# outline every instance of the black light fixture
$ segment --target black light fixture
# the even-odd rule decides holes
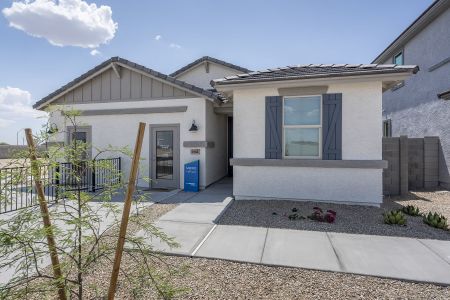
[[[198,131],[198,127],[195,123],[195,120],[194,119],[191,126],[192,127],[188,130],[192,132]]]
[[[58,129],[56,124],[50,124],[50,125],[47,131],[48,134],[53,134],[58,132]]]

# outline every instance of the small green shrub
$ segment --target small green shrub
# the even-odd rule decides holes
[[[415,216],[419,216],[420,214],[419,208],[415,206],[411,205],[407,205],[409,206],[405,206],[402,208],[402,212],[408,215]]]
[[[393,210],[383,214],[384,218],[384,222],[385,224],[394,225],[406,226],[407,221],[402,211],[398,210]]]
[[[434,214],[430,212],[425,216],[423,218],[423,222],[428,225],[437,228],[446,230],[448,229],[447,218],[442,215],[440,215],[435,212]]]
[[[305,217],[296,213],[288,215],[289,220],[300,220],[305,219]]]

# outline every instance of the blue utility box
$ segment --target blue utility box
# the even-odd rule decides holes
[[[195,161],[188,163],[186,163],[184,167],[184,191],[189,192],[198,192],[199,190],[199,166],[200,160]]]

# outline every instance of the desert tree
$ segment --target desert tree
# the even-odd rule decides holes
[[[61,278],[55,278],[49,267],[49,255],[46,230],[43,226],[40,209],[34,204],[36,195],[30,182],[30,153],[22,150],[10,163],[10,171],[0,173],[0,205],[7,206],[11,197],[26,197],[27,207],[7,214],[0,214],[0,272],[12,272],[9,281],[0,284],[0,299],[30,299],[39,295],[51,295],[57,298],[56,287],[63,285],[67,297],[73,299],[85,299],[84,294],[86,289],[97,291],[97,297],[106,295],[106,286],[86,281],[86,277],[94,272],[100,263],[112,265],[112,261],[118,236],[118,225],[121,215],[121,204],[114,201],[123,194],[124,187],[127,183],[124,176],[110,157],[119,156],[123,159],[129,158],[132,154],[128,147],[118,147],[108,146],[102,149],[96,148],[87,141],[77,138],[78,128],[83,125],[79,120],[79,112],[55,107],[50,113],[64,116],[64,125],[59,128],[52,124],[48,124],[34,137],[41,151],[38,167],[46,193],[46,199],[50,207],[49,214],[52,224],[51,228],[56,240],[56,249],[60,259]],[[176,268],[165,261],[164,257],[154,251],[148,240],[159,239],[171,247],[176,247],[178,243],[140,216],[137,209],[129,219],[133,229],[127,234],[124,255],[133,261],[138,268],[128,269],[122,264],[120,279],[129,285],[131,297],[139,298],[143,289],[152,286],[161,298],[167,299],[177,294],[180,290],[172,286],[165,277],[160,275],[155,265],[163,265],[170,273],[177,272]],[[147,193],[134,193],[135,207],[150,200]],[[102,175],[102,186],[98,186],[92,176],[98,173]],[[55,137],[66,136],[67,143],[54,143]],[[65,132],[67,127],[71,128],[70,132]],[[138,229],[140,234],[134,234]]]

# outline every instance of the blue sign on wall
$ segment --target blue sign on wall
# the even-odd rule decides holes
[[[199,164],[200,162],[201,161],[198,160],[185,164],[184,169],[184,191],[189,192],[198,192],[199,190]]]

